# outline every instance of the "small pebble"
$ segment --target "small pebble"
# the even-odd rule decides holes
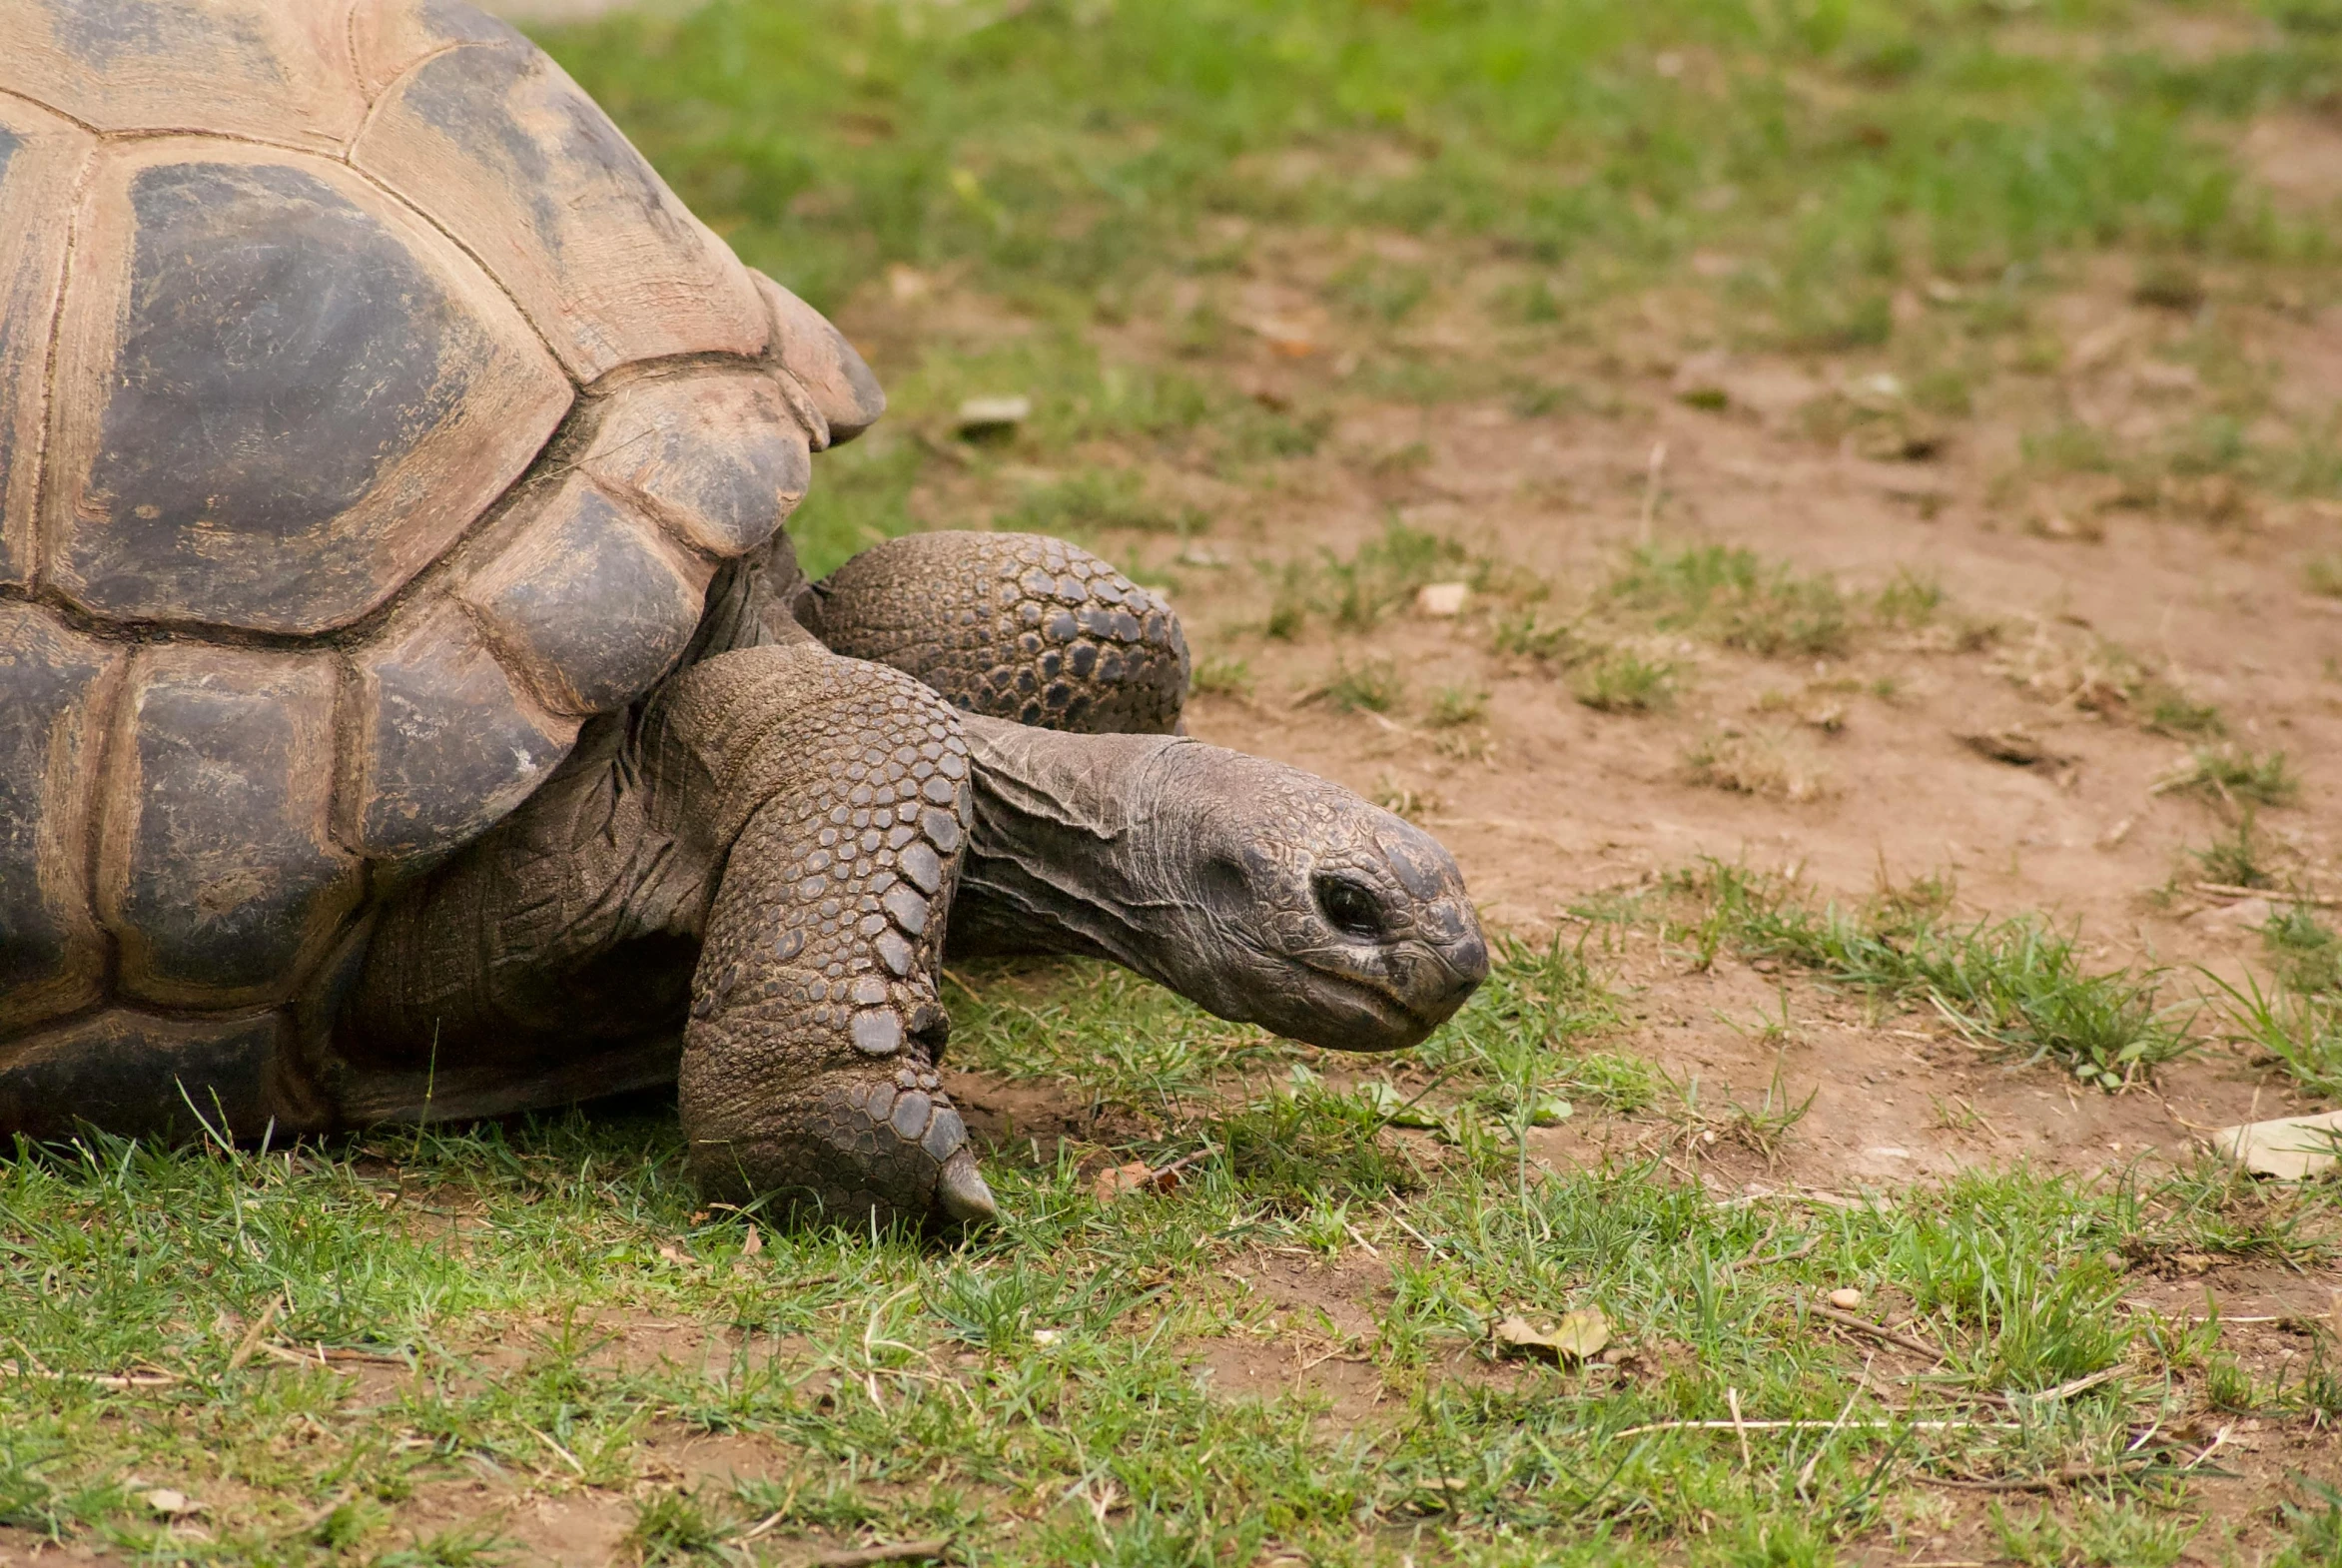
[[[1830,1292],[1827,1298],[1829,1303],[1834,1307],[1843,1310],[1852,1310],[1860,1307],[1865,1299],[1862,1291],[1852,1287],[1841,1287]]]
[[[1464,582],[1436,582],[1422,585],[1417,592],[1416,605],[1418,613],[1432,618],[1449,618],[1461,615],[1471,594],[1469,584]]]

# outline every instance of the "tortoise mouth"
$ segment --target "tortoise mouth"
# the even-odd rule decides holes
[[[1483,977],[1458,970],[1437,954],[1425,955],[1448,984],[1427,995],[1428,988],[1411,988],[1405,993],[1385,979],[1337,968],[1304,957],[1298,964],[1310,977],[1308,1000],[1320,1026],[1297,1038],[1331,1049],[1362,1051],[1401,1050],[1419,1043],[1450,1018]]]

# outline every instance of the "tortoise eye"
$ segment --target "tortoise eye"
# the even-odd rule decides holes
[[[1345,878],[1321,875],[1313,880],[1312,891],[1319,909],[1327,921],[1344,934],[1355,938],[1371,939],[1383,936],[1385,927],[1380,903],[1371,890]]]

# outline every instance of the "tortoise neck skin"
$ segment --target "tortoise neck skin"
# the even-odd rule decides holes
[[[1176,736],[1067,734],[964,715],[975,783],[971,846],[948,939],[949,954],[1072,952],[1110,959],[1178,992],[1217,1015],[1330,1049],[1392,1051],[1417,1044],[1454,1012],[1487,974],[1487,948],[1455,862],[1429,835],[1338,786],[1285,766]]]

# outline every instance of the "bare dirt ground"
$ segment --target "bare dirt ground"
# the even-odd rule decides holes
[[[2218,804],[2154,788],[2189,748],[2064,697],[2099,641],[2121,645],[2224,714],[2239,745],[2285,751],[2305,782],[2298,804],[2259,818],[2312,885],[2331,870],[2332,764],[2342,743],[2341,604],[2302,591],[2299,563],[2342,533],[2342,513],[2322,502],[2269,501],[2217,522],[2060,498],[2047,480],[2009,496],[2024,407],[1958,421],[1926,461],[1882,461],[1810,436],[1799,410],[1878,371],[1859,362],[1686,354],[1661,342],[1546,370],[1617,395],[1628,412],[1521,416],[1499,399],[1422,407],[1342,396],[1340,328],[1319,318],[1309,353],[1249,337],[1236,372],[1270,399],[1328,396],[1340,415],[1320,454],[1272,495],[1243,497],[1214,534],[1232,565],[1179,571],[1178,599],[1199,657],[1242,655],[1256,679],[1252,694],[1196,697],[1188,724],[1199,737],[1306,766],[1381,799],[1405,797],[1459,858],[1489,923],[1537,937],[1582,929],[1569,906],[1712,858],[1804,876],[1824,895],[1859,901],[1885,880],[1949,875],[1964,914],[2042,911],[2085,934],[2094,964],[2242,972],[2268,908],[2202,895],[2188,853],[2227,828]],[[1360,637],[1262,635],[1271,589],[1245,558],[1351,552],[1395,516],[1582,592],[1640,537],[1725,541],[1872,589],[1907,569],[1942,582],[1950,614],[1997,626],[1990,645],[1958,652],[1949,637],[1875,638],[1840,660],[1762,660],[1681,641],[1667,652],[1691,672],[1671,711],[1616,716],[1581,707],[1553,674],[1492,649],[1488,609],[1444,619],[1401,613]],[[2096,1170],[2186,1148],[2202,1128],[2299,1109],[2284,1080],[2215,1049],[2163,1072],[2154,1093],[2082,1094],[2053,1066],[2003,1066],[1921,1019],[1866,1026],[1861,1002],[1794,986],[1785,1073],[1794,1095],[1819,1094],[1776,1178],[1830,1184],[1935,1176],[1982,1161]],[[1635,989],[1635,1050],[1688,1077],[1760,1096],[1777,1064],[1756,1025],[1781,1007],[1783,980],[1724,958],[1706,973],[1632,933],[1608,965]],[[2034,395],[2114,408],[2193,395],[2185,381],[2155,382],[2154,349],[2191,331],[2186,317],[2126,298],[2126,271],[2109,264],[2056,307],[2068,368]],[[1339,712],[1308,696],[1342,660],[1391,657],[1418,697],[1444,684],[1487,690],[1486,718],[1462,742],[1405,717]],[[2231,326],[2304,403],[2342,398],[2342,315],[2232,307]],[[1683,756],[1700,735],[1722,727],[1774,733],[1813,777],[1816,799],[1769,798],[1692,783]],[[882,363],[921,333],[896,302],[875,300],[849,320]],[[2010,729],[2034,736],[2055,764],[2019,767],[1984,757],[1959,737]],[[1260,315],[1308,322],[1305,290],[1253,285]],[[1679,401],[1687,383],[1724,392],[1721,413]],[[1642,517],[1657,445],[1665,449],[1651,522]],[[1420,449],[1395,478],[1375,459],[1412,446]]]
[[[2217,799],[2157,789],[2189,745],[2144,730],[2137,707],[2092,699],[2092,661],[2113,644],[2223,716],[2236,746],[2285,752],[2303,782],[2297,802],[2257,818],[2295,884],[2334,888],[2334,764],[2342,752],[2342,602],[2304,591],[2302,562],[2342,539],[2342,507],[2218,488],[2127,497],[2102,476],[2050,473],[2023,458],[2023,436],[2059,416],[2118,431],[2169,425],[2207,394],[2177,355],[2212,319],[2289,409],[2342,401],[2342,311],[2211,280],[2206,304],[2179,310],[2136,300],[2130,259],[2077,264],[2042,317],[2051,369],[2010,381],[1901,454],[1814,433],[1813,408],[1890,371],[1874,357],[1739,354],[1659,310],[1533,367],[1548,382],[1598,389],[1597,410],[1526,414],[1504,396],[1420,405],[1344,390],[1367,329],[1326,316],[1319,287],[1333,260],[1260,242],[1229,317],[1251,323],[1213,363],[1266,404],[1332,407],[1331,435],[1266,494],[1190,480],[1182,497],[1214,518],[1203,543],[1136,539],[1126,552],[1169,570],[1197,655],[1244,658],[1253,690],[1195,698],[1188,725],[1199,737],[1306,766],[1410,811],[1452,847],[1491,924],[1539,939],[1618,941],[1569,911],[1711,858],[1803,878],[1820,895],[1858,902],[1883,884],[1942,874],[1967,917],[2038,911],[2082,932],[2093,969],[2164,969],[2174,998],[2255,969],[2269,907],[2202,893],[2197,851],[2236,820]],[[1724,957],[1705,970],[1650,931],[1630,930],[1600,967],[1631,998],[1630,1050],[1707,1095],[1757,1104],[1775,1082],[1812,1107],[1772,1163],[1728,1144],[1670,1156],[1720,1197],[1795,1189],[1840,1194],[2011,1164],[2105,1176],[2192,1159],[2212,1128],[2315,1109],[2280,1071],[2218,1041],[2117,1096],[2079,1088],[2056,1065],[1999,1061],[1928,1015],[1870,1016],[1862,1001]],[[1395,517],[1552,580],[1562,605],[1593,590],[1638,539],[1729,542],[1872,591],[1905,570],[1943,584],[1948,623],[1989,635],[1867,636],[1842,659],[1764,660],[1684,640],[1663,650],[1686,674],[1671,710],[1619,716],[1582,707],[1555,673],[1495,650],[1489,602],[1451,618],[1401,612],[1365,634],[1265,635],[1275,562],[1354,551]],[[2222,1312],[2238,1354],[2266,1370],[2306,1352],[2298,1321],[2327,1314],[2342,1275],[2156,1258],[2132,1273],[2137,1305],[2181,1317]],[[867,291],[843,319],[884,373],[914,366],[923,345],[1019,332],[941,279]],[[1376,1384],[1329,1347],[1319,1361],[1232,1341],[1213,1351],[1213,1373],[1229,1388],[1313,1387],[1341,1418],[1370,1424]],[[2252,1480],[2203,1503],[2225,1519],[2268,1511],[2284,1473],[2334,1469],[2327,1436],[2242,1421],[2222,1449]],[[1719,729],[1775,737],[1812,798],[1731,792],[1693,782],[1686,751]],[[2342,189],[2342,140],[2272,121],[2243,142],[2281,196],[2321,204]],[[1269,1257],[1243,1272],[1248,1284],[1339,1323],[1370,1320],[1385,1279]],[[1537,1158],[1560,1166],[1664,1147],[1669,1127],[1584,1117],[1533,1138]],[[1390,714],[1344,713],[1314,696],[1336,667],[1391,658],[1411,696]],[[1961,1499],[1931,1551],[1946,1561],[1998,1558],[1982,1510]],[[1415,320],[1403,330],[1432,361],[1489,353],[1472,325]],[[1485,689],[1486,717],[1460,734],[1425,722],[1427,695],[1441,686]],[[2046,760],[2028,767],[1990,759],[1961,737],[2011,729],[2033,739]],[[960,1098],[1047,1118],[1028,1091],[969,1082]],[[1115,349],[1138,360],[1171,360],[1161,334],[1142,322]],[[919,498],[937,516],[966,509],[947,483]],[[1907,294],[1897,316],[1924,321],[1935,302]],[[1787,1010],[1788,1044],[1763,1029]]]

